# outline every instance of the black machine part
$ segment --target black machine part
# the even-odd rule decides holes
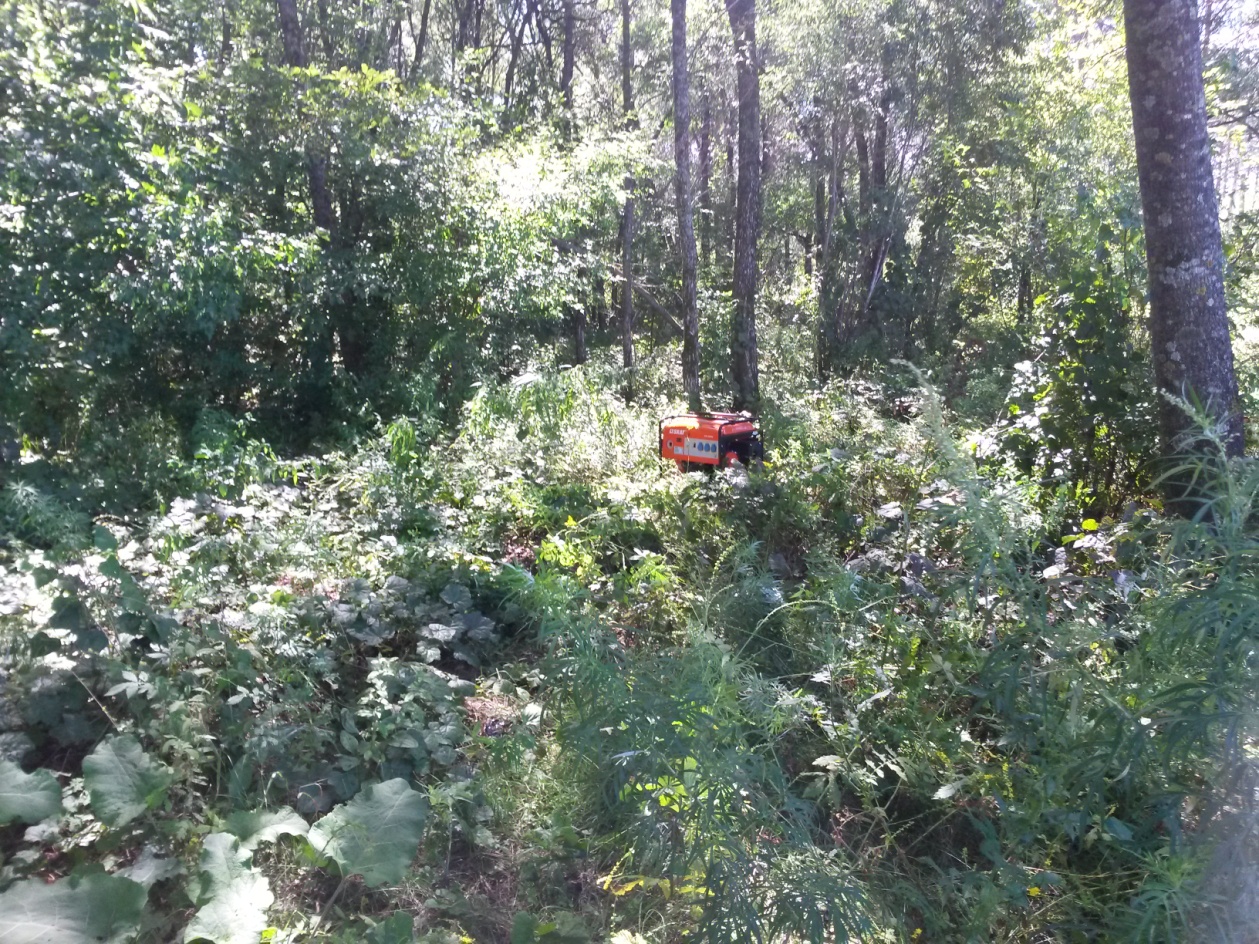
[[[763,461],[764,455],[764,448],[757,431],[727,435],[723,434],[719,435],[718,444],[718,454],[724,456],[729,452],[734,452],[740,462],[746,466],[754,459]]]

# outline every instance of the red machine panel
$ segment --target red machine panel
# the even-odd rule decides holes
[[[660,454],[662,458],[675,460],[683,470],[696,466],[721,467],[736,459],[745,463],[762,455],[762,448],[755,425],[745,416],[737,414],[712,413],[708,414],[686,414],[667,417],[660,422]]]

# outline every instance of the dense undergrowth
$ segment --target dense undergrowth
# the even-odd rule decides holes
[[[1064,487],[1025,484],[994,431],[963,437],[910,374],[844,382],[804,395],[770,387],[764,468],[685,476],[656,459],[656,418],[677,403],[663,377],[671,351],[640,366],[639,400],[626,407],[615,371],[592,365],[480,388],[451,437],[424,417],[399,418],[324,454],[281,459],[244,424],[207,413],[187,444],[155,422],[137,428],[130,466],[28,454],[3,488],[0,612],[4,651],[0,785],[0,928],[34,927],[58,940],[383,941],[1145,941],[1244,939],[1235,908],[1258,835],[1240,799],[1253,793],[1254,650],[1259,631],[1258,471],[1250,464],[1201,469],[1215,502],[1209,523],[1171,523],[1142,501],[1095,520]]]

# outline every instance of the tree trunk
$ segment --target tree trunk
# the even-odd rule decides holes
[[[324,50],[327,67],[334,68],[338,64],[334,62],[335,54],[334,39],[330,22],[327,0],[318,0],[317,9],[320,28],[319,32]]]
[[[828,175],[819,185],[814,197],[826,196],[823,207],[816,207],[819,245],[817,266],[819,270],[819,319],[818,364],[819,376],[824,380],[834,375],[840,361],[845,330],[845,304],[846,286],[842,285],[840,269],[841,254],[836,231],[836,222],[843,197],[843,182],[842,167],[846,143],[841,148],[841,131],[838,119],[834,119],[831,126]],[[826,154],[827,147],[822,143],[820,150]],[[829,183],[829,196],[825,195]]]
[[[861,116],[854,116],[856,154],[858,169],[858,209],[863,226],[867,225],[871,209],[870,180],[870,160],[868,142],[861,120]]]
[[[807,275],[812,275],[815,270],[820,270],[822,265],[822,252],[826,237],[826,185],[827,169],[826,156],[827,152],[822,117],[822,104],[820,99],[815,96],[810,138],[812,163],[814,178],[813,192],[814,202],[814,230],[812,236],[812,252],[806,252],[805,270]]]
[[[608,310],[606,284],[604,276],[601,272],[595,278],[593,285],[592,297],[594,320],[597,330],[601,332],[606,331],[608,319]]]
[[[622,24],[621,51],[621,85],[623,104],[623,114],[625,118],[627,128],[637,127],[632,116],[633,106],[632,72],[633,66],[633,52],[631,44],[631,13],[629,0],[621,0],[620,4]]]
[[[711,107],[705,94],[699,144],[699,190],[698,197],[700,209],[700,257],[706,266],[711,263],[712,247],[712,201],[711,197],[712,147],[711,133],[712,129]]]
[[[634,236],[634,177],[628,174],[625,180],[626,198],[620,232],[622,283],[620,294],[620,305],[623,365],[627,373],[625,391],[627,400],[633,396],[633,371],[635,360],[633,331],[634,323],[632,281],[633,240]],[[630,0],[621,0],[622,35],[621,54],[621,82],[626,130],[635,128],[632,80],[633,56],[631,36]]]
[[[633,369],[635,361],[633,330],[634,318],[632,299],[632,251],[634,224],[634,199],[632,195],[626,198],[620,229],[622,284],[619,294],[623,359],[623,366],[627,371]],[[632,188],[633,181],[630,177],[626,182],[628,187]]]
[[[313,217],[316,226],[325,229],[331,238],[335,233],[336,221],[327,180],[327,159],[308,146],[306,150],[307,177]],[[302,31],[295,0],[276,0],[283,50],[282,63],[293,68],[305,68],[308,63],[304,47]]]
[[[519,30],[511,35],[511,43],[504,84],[504,99],[506,106],[505,111],[510,111],[512,103],[512,95],[515,75],[523,45],[524,37],[527,30],[532,13],[532,4],[526,4],[523,10]]]
[[[733,260],[736,232],[737,178],[737,164],[735,148],[738,124],[737,107],[728,111],[725,127],[725,152],[728,177],[727,210],[724,222],[724,247]]]
[[[574,363],[578,365],[585,364],[588,358],[586,334],[587,324],[587,316],[583,307],[578,305],[571,308],[574,325],[574,338],[575,342]]]
[[[335,312],[325,327],[309,340],[309,367],[303,379],[303,409],[310,414],[319,414],[325,409],[332,378],[333,335],[331,322],[336,320]],[[308,144],[304,150],[310,203],[314,225],[328,233],[329,247],[337,245],[337,222],[327,178],[327,158]],[[305,68],[308,63],[301,24],[295,0],[276,0],[276,4],[282,43],[282,63],[291,68]]]
[[[565,140],[572,141],[576,131],[573,112],[574,105],[573,92],[573,82],[575,67],[575,0],[563,0],[563,34],[562,65],[560,81],[560,88],[564,113],[562,130]]]
[[[759,79],[755,27],[755,0],[725,0],[735,45],[738,103],[738,172],[736,196],[736,229],[733,278],[734,314],[731,337],[731,356],[735,409],[756,411],[759,399],[759,379],[755,308],[758,276],[757,265],[757,246],[760,226],[761,166]]]
[[[697,299],[697,273],[698,263],[691,202],[689,83],[687,55],[686,0],[671,0],[672,28],[674,143],[676,170],[675,188],[679,219],[679,238],[682,255],[682,322],[683,330],[682,379],[690,410],[699,411],[702,407],[700,392],[699,363],[700,356]]]
[[[284,65],[299,68],[305,67],[306,60],[300,22],[295,0],[277,0],[277,9],[283,49],[282,61]]]
[[[427,41],[429,22],[432,0],[424,0],[421,16],[421,21],[418,35],[414,37],[415,46],[413,62],[411,68],[410,78],[413,83],[419,77]]]
[[[1129,84],[1146,239],[1152,352],[1157,385],[1161,393],[1198,401],[1215,422],[1228,456],[1239,456],[1243,449],[1243,431],[1222,279],[1224,259],[1213,180],[1202,73],[1202,55],[1194,0],[1124,0]],[[1212,451],[1194,431],[1190,418],[1179,406],[1160,396],[1159,409],[1161,451],[1168,460],[1179,453]],[[1196,511],[1200,506],[1183,483],[1169,483],[1169,496],[1179,512]]]

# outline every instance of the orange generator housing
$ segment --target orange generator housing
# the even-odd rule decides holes
[[[763,459],[763,446],[754,423],[746,415],[721,413],[671,415],[661,420],[659,426],[660,455],[664,459],[673,459],[683,471],[706,467],[710,468],[725,467],[734,459],[746,465],[753,459]]]

